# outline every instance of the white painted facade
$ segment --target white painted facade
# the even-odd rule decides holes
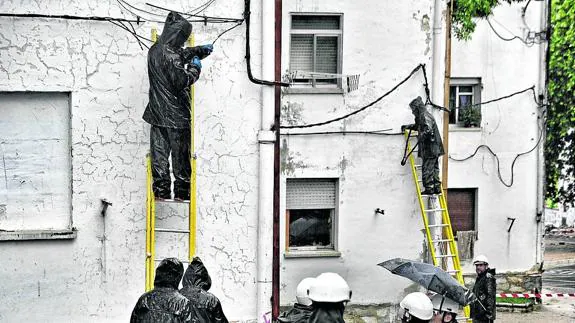
[[[0,277],[5,278],[0,291],[0,322],[28,321],[125,322],[144,288],[145,214],[145,159],[149,143],[149,126],[141,119],[147,100],[146,50],[141,50],[131,35],[110,23],[49,19],[0,17],[0,92],[69,92],[71,172],[71,224],[77,230],[75,239],[0,242]],[[234,321],[260,320],[268,309],[271,289],[271,213],[273,154],[269,131],[273,116],[273,89],[251,84],[246,75],[244,25],[224,35],[216,44],[214,53],[203,62],[202,76],[196,84],[196,150],[198,157],[198,228],[197,251],[212,274],[212,292],[220,298],[227,317]],[[286,306],[295,300],[295,287],[302,278],[330,270],[341,274],[352,287],[354,304],[397,303],[411,284],[375,265],[391,257],[422,258],[424,244],[421,221],[410,171],[400,165],[404,144],[402,136],[347,135],[294,137],[281,136],[283,157],[290,158],[282,175],[281,210],[285,209],[285,183],[287,178],[329,177],[338,179],[337,257],[285,258],[281,247],[281,304]],[[434,101],[442,103],[443,73],[443,58],[444,29],[434,29],[434,19],[446,3],[432,0],[387,3],[379,1],[348,2],[284,0],[282,70],[289,67],[289,24],[291,12],[343,13],[342,73],[361,75],[359,90],[344,94],[282,94],[283,123],[311,123],[342,116],[382,95],[410,73],[420,63],[426,64]],[[537,262],[536,226],[537,152],[521,157],[515,165],[515,184],[508,190],[498,181],[494,161],[483,151],[468,162],[450,162],[449,187],[478,187],[478,240],[475,251],[487,254],[499,270],[527,270]],[[533,85],[540,87],[540,47],[499,41],[481,21],[472,42],[453,44],[453,76],[481,77],[484,85],[482,99],[490,99]],[[462,158],[479,144],[488,144],[500,155],[503,178],[508,179],[512,156],[531,148],[537,139],[536,106],[527,94],[484,108],[481,131],[450,132],[450,154]],[[395,92],[359,115],[311,131],[399,129],[400,125],[414,122],[408,104],[416,95],[425,95],[420,71]],[[252,66],[255,77],[273,78],[273,6],[270,1],[253,1],[251,32]],[[0,12],[132,17],[115,3],[85,3],[63,0],[35,2],[2,1]],[[215,2],[205,13],[213,16],[242,17],[243,0]],[[195,23],[196,44],[211,42],[225,27]],[[503,16],[520,28],[519,6],[496,9],[496,17]],[[540,1],[530,5],[528,21],[532,29],[540,29]],[[158,4],[186,11],[199,3],[160,1]],[[148,22],[135,27],[139,34],[149,38],[151,27],[162,25]],[[102,197],[112,202],[105,217],[100,216]],[[510,213],[517,219],[510,235],[506,230]],[[280,247],[285,245],[285,219],[282,215]],[[145,1],[128,1],[135,6],[156,12],[145,5]],[[373,213],[377,207],[386,210],[384,215]]]

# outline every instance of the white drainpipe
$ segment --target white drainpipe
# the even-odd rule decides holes
[[[261,127],[258,134],[259,150],[259,192],[257,246],[257,310],[256,315],[258,323],[262,321],[262,316],[271,311],[272,281],[272,262],[273,228],[274,150],[275,133],[270,130],[274,122],[274,87],[268,86],[261,86]],[[262,11],[261,15],[262,49],[262,72],[261,79],[268,80],[274,80],[274,48],[275,44],[274,25],[274,1],[266,0],[261,0]]]

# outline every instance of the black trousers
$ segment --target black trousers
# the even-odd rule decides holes
[[[422,178],[424,189],[432,191],[440,188],[439,169],[438,157],[431,157],[429,158],[422,158]]]
[[[150,143],[153,183],[153,189],[155,197],[160,198],[167,199],[171,198],[171,182],[169,158],[171,154],[173,174],[175,179],[174,184],[174,198],[189,200],[190,196],[190,178],[191,174],[190,155],[190,129],[176,129],[154,126],[152,124],[150,134]]]

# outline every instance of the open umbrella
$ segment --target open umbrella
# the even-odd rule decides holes
[[[438,267],[425,263],[399,258],[394,258],[378,264],[392,273],[409,279],[419,284],[428,289],[453,300],[462,305],[467,305],[477,299],[473,293],[462,285],[449,274]]]

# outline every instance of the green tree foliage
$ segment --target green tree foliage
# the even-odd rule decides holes
[[[452,18],[452,23],[453,31],[456,37],[461,40],[469,40],[476,27],[476,18],[487,18],[492,12],[493,8],[500,4],[502,1],[494,0],[454,0]],[[503,2],[511,3],[514,2],[521,2],[526,0],[504,0]]]
[[[574,183],[575,175],[575,22],[575,0],[553,0],[551,16],[552,33],[550,47],[548,99],[545,154],[546,166],[546,197],[552,201],[573,205],[575,201],[575,187]]]

